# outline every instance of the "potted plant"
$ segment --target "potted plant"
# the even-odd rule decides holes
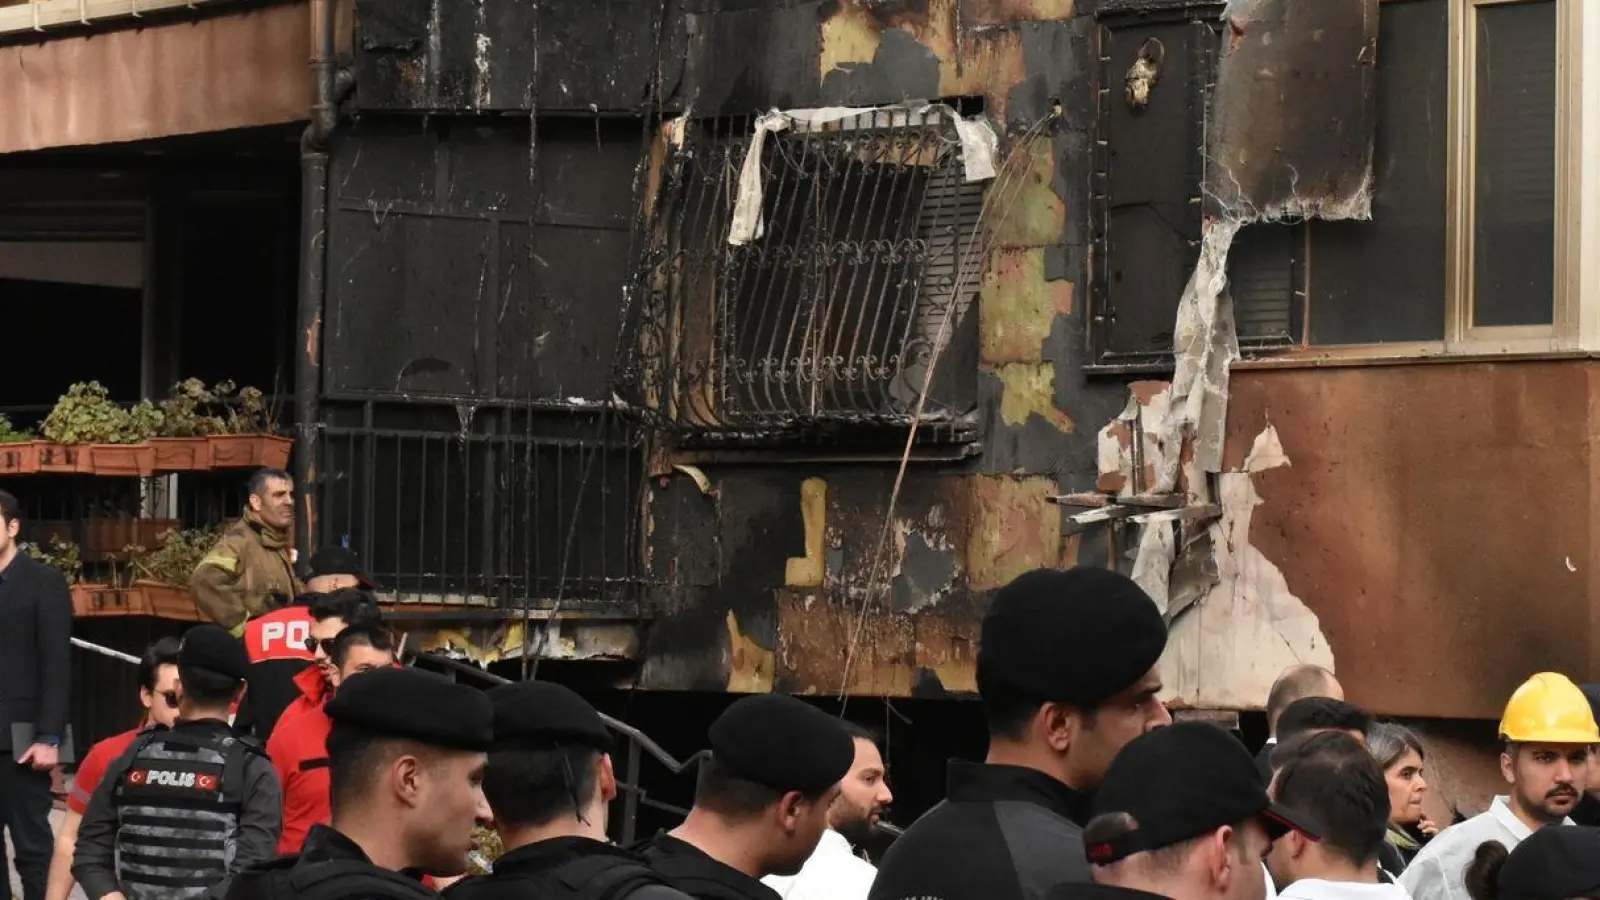
[[[0,475],[15,474],[30,474],[37,471],[39,442],[31,431],[16,429],[6,415],[0,413]]]
[[[128,409],[117,430],[108,441],[96,443],[92,448],[91,463],[96,474],[110,476],[149,476],[155,474],[155,448],[148,442],[161,425],[161,412],[146,399]]]
[[[169,397],[160,403],[162,422],[159,434],[150,441],[155,451],[155,466],[162,471],[202,471],[211,468],[211,453],[208,435],[220,429],[221,420],[209,412],[216,399],[201,379],[191,377],[174,385]]]
[[[97,472],[108,475],[148,475],[154,472],[154,450],[146,441],[159,424],[160,412],[146,401],[127,411],[112,401],[106,388],[96,381],[73,384],[43,422],[40,429],[42,436],[52,444],[39,448],[39,471],[68,472]],[[107,449],[96,445],[117,445]]]
[[[223,409],[218,430],[209,435],[213,467],[259,467],[282,468],[287,465],[292,444],[289,440],[274,435],[275,424],[264,394],[259,389],[249,386],[239,389],[232,381],[222,381],[213,388],[213,394]]]
[[[149,615],[170,619],[200,621],[204,618],[188,586],[193,572],[215,543],[221,529],[169,530],[162,534],[154,551],[133,545],[126,549],[133,580],[132,587],[140,592]]]
[[[107,585],[81,583],[82,563],[78,544],[50,535],[40,541],[20,543],[18,548],[35,559],[61,571],[69,584],[75,615],[99,615],[108,602],[115,603],[116,588]]]

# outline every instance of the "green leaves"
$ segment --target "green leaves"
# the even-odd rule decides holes
[[[41,434],[46,440],[63,444],[96,443],[138,443],[151,437],[160,423],[160,414],[149,403],[142,403],[137,417],[112,401],[106,388],[97,381],[73,384],[41,425]]]

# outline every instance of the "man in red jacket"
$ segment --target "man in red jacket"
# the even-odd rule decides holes
[[[267,752],[277,770],[283,793],[283,825],[277,850],[280,855],[298,853],[313,825],[329,823],[331,817],[329,771],[325,745],[332,723],[324,711],[322,701],[330,698],[343,680],[361,672],[396,665],[396,656],[392,637],[378,625],[361,624],[343,629],[334,640],[331,649],[332,672],[326,689],[315,706],[308,705],[285,713],[267,744]],[[301,676],[318,674],[316,669],[309,668]]]
[[[302,693],[293,679],[316,659],[316,648],[310,643],[315,634],[328,640],[349,623],[344,616],[318,630],[310,606],[317,597],[350,588],[373,589],[374,585],[354,551],[334,545],[317,550],[310,561],[306,578],[307,591],[288,604],[247,622],[242,637],[252,664],[247,693],[234,723],[240,733],[251,733],[264,742],[287,707]]]

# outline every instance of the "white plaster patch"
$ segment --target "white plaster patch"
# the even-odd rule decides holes
[[[1269,424],[1256,438],[1242,470],[1219,475],[1221,518],[1209,528],[1220,579],[1192,609],[1174,622],[1162,666],[1168,697],[1197,708],[1262,709],[1272,682],[1285,668],[1298,663],[1314,663],[1335,671],[1335,661],[1317,616],[1291,591],[1281,569],[1248,541],[1254,509],[1262,503],[1252,475],[1291,464],[1274,427]]]

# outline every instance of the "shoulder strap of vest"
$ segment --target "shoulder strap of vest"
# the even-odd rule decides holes
[[[137,734],[131,743],[102,776],[100,783],[110,785],[114,791],[137,757],[156,737],[168,733],[163,729],[147,728]]]
[[[243,801],[245,767],[253,756],[266,757],[263,746],[253,737],[233,737],[224,750],[225,759],[222,776],[224,802],[242,805]]]
[[[621,900],[645,885],[669,884],[666,880],[645,865],[605,856],[589,856],[571,861],[557,868],[553,874],[556,879],[569,889],[577,900]]]

